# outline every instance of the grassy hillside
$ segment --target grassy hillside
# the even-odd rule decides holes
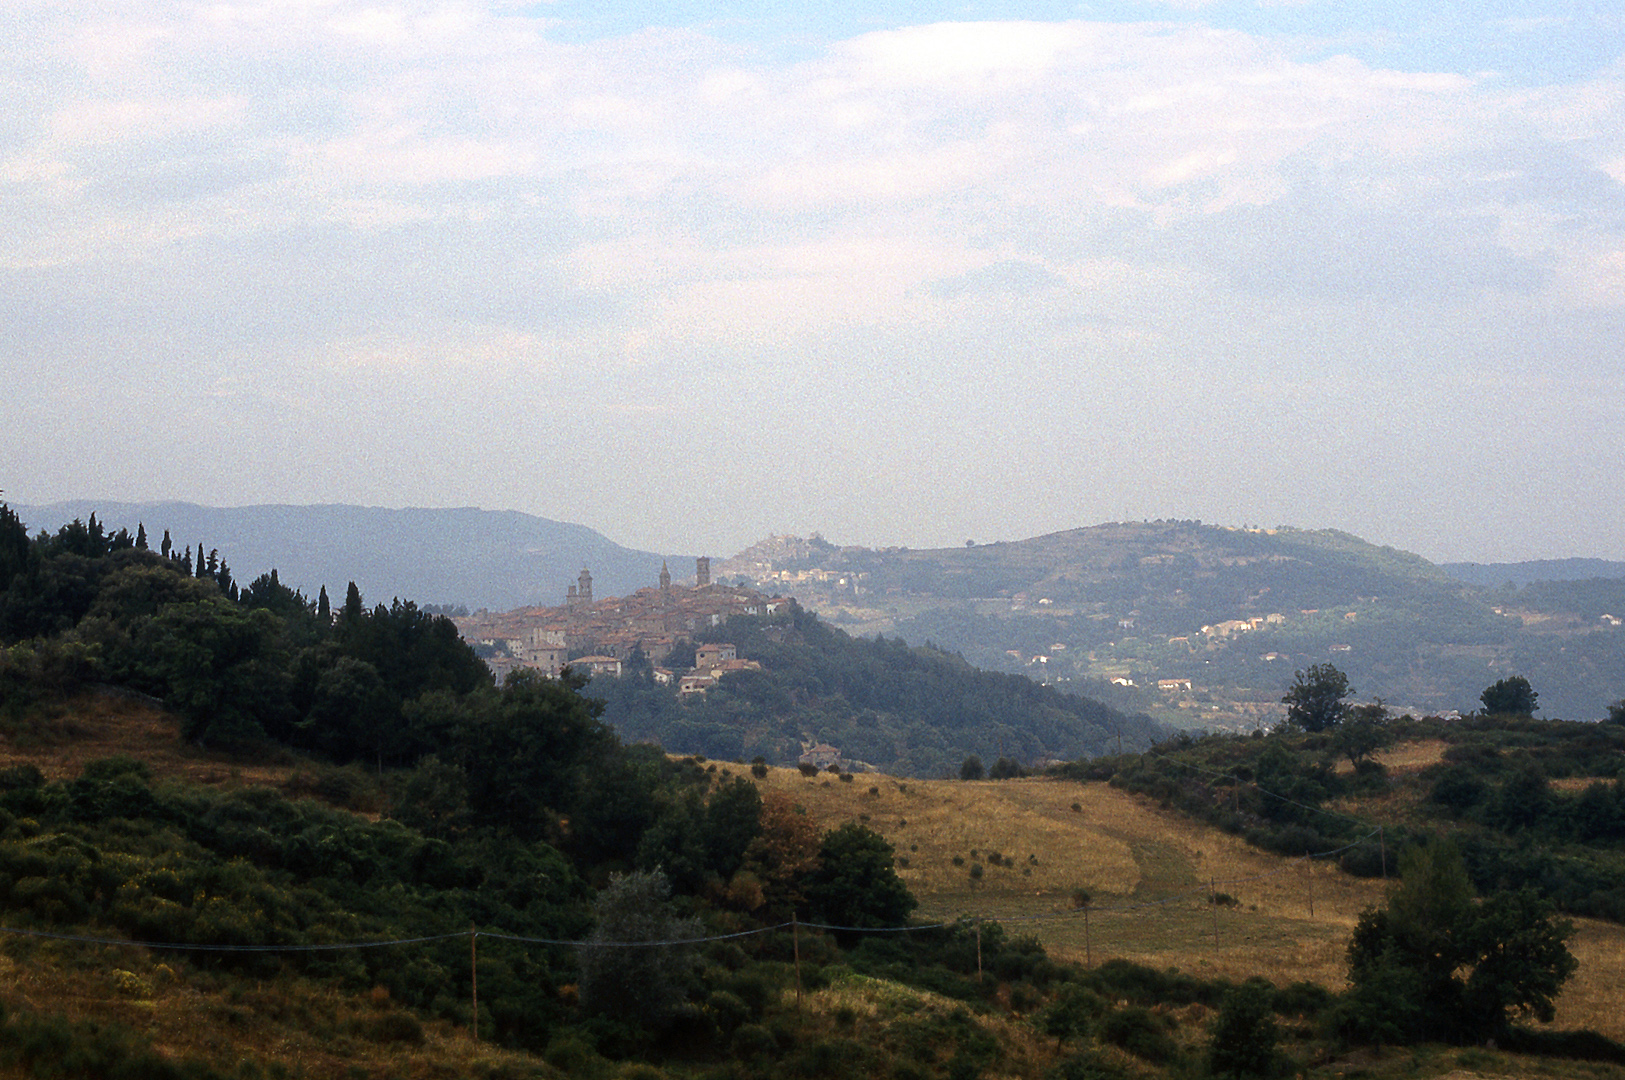
[[[1356,878],[1324,860],[1289,859],[1260,850],[1240,838],[1106,783],[1033,778],[1002,781],[919,781],[860,776],[850,784],[774,768],[762,786],[787,792],[821,821],[859,820],[882,833],[909,862],[899,873],[921,900],[921,914],[939,918],[975,914],[1033,931],[1053,955],[1080,962],[1086,959],[1084,920],[1072,896],[1081,887],[1091,894],[1087,952],[1095,965],[1116,956],[1154,967],[1238,980],[1259,974],[1282,986],[1304,979],[1337,990],[1343,987],[1348,939],[1360,911],[1382,903],[1388,886],[1381,878]],[[1625,925],[1581,918],[1574,949],[1582,967],[1561,998],[1557,1026],[1592,1029],[1625,1040],[1625,1015],[1618,1010],[1615,989],[1625,977]],[[1398,775],[1416,774],[1438,761],[1444,743],[1404,744],[1381,756]],[[1215,908],[1207,902],[1209,882],[1236,902]],[[1384,809],[1367,801],[1366,812]]]

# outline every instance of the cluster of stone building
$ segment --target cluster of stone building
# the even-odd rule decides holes
[[[576,583],[568,586],[563,606],[522,608],[500,613],[483,612],[454,619],[464,639],[486,647],[487,663],[500,679],[515,669],[533,669],[555,677],[566,667],[594,676],[620,676],[624,661],[640,650],[651,662],[657,682],[677,683],[680,693],[701,693],[731,672],[760,668],[756,662],[738,659],[734,645],[702,644],[697,647],[695,668],[677,672],[664,665],[678,640],[692,640],[701,632],[718,626],[734,615],[772,615],[784,609],[791,601],[741,586],[728,586],[711,582],[709,558],[697,558],[694,586],[676,584],[663,563],[656,587],[645,587],[626,597],[595,599],[591,572],[583,568]]]

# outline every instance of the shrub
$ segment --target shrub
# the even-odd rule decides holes
[[[1144,1007],[1130,1007],[1107,1014],[1100,1026],[1100,1035],[1103,1040],[1119,1047],[1140,1058],[1159,1064],[1165,1064],[1179,1057],[1179,1047],[1167,1030],[1167,1026]]]
[[[1267,1077],[1275,1073],[1279,1030],[1271,1009],[1269,985],[1259,980],[1250,980],[1226,995],[1212,1029],[1208,1058],[1210,1071],[1219,1076]]]
[[[422,1045],[425,1040],[424,1029],[416,1017],[404,1012],[391,1012],[376,1017],[364,1018],[355,1022],[356,1033],[369,1041],[382,1044],[401,1043],[412,1045]]]
[[[777,1040],[767,1028],[759,1024],[749,1023],[741,1025],[735,1032],[730,1044],[730,1052],[736,1058],[746,1061],[774,1054],[778,1048]]]
[[[819,770],[816,765],[809,762],[800,762],[798,765],[798,771],[805,777],[811,778],[817,774]]]

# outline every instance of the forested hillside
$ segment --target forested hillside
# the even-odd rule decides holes
[[[797,606],[783,617],[737,617],[699,637],[701,641],[731,641],[741,658],[760,662],[761,670],[732,673],[704,694],[680,700],[672,688],[656,685],[647,662],[628,664],[621,677],[595,680],[588,693],[606,701],[605,719],[630,741],[654,740],[673,753],[698,753],[729,760],[763,759],[776,764],[793,764],[806,744],[821,743],[836,745],[845,757],[900,776],[953,775],[967,757],[1009,758],[1025,765],[1147,747],[1166,732],[1146,716],[1124,714],[1090,699],[1062,693],[1021,676],[980,671],[960,658],[929,646],[911,648],[899,640],[854,638]]]

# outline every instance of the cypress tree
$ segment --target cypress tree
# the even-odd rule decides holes
[[[317,611],[318,619],[323,626],[329,626],[332,621],[330,603],[324,583],[319,592]]]
[[[136,536],[135,545],[137,550],[145,551],[149,550],[149,545],[147,536],[144,529],[144,523],[138,522],[138,531]]]
[[[358,622],[364,614],[361,595],[355,582],[351,581],[348,586],[342,618],[346,622]]]
[[[195,578],[204,578],[207,574],[207,569],[204,550],[199,543],[196,549],[196,567],[194,573]]]
[[[173,547],[171,538],[167,528],[164,533],[160,548],[161,554],[165,559],[170,559]]]

